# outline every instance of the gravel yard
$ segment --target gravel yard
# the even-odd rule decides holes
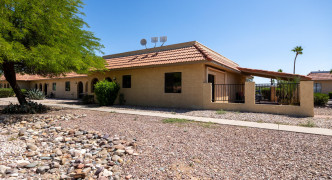
[[[238,111],[230,111],[218,110],[220,111],[212,110],[196,110],[182,109],[160,108],[147,107],[125,106],[113,106],[118,109],[134,110],[155,111],[153,112],[168,113],[186,115],[190,116],[207,117],[223,119],[237,120],[258,122],[271,123],[293,125],[308,126],[308,123],[315,127],[326,128],[332,129],[332,107],[320,108],[322,107],[317,107],[314,109],[315,117],[299,117],[283,115],[272,114],[262,113],[242,112]]]
[[[332,137],[261,129],[220,125],[205,123],[192,122],[172,123],[162,123],[163,118],[114,113],[80,110],[61,110],[52,112],[49,114],[63,114],[70,113],[81,114],[83,113],[88,116],[75,120],[63,121],[60,125],[63,127],[73,127],[77,125],[86,130],[95,130],[115,136],[124,136],[137,140],[137,151],[140,156],[131,156],[124,163],[122,169],[124,173],[133,175],[133,179],[252,179],[327,179],[332,178]],[[227,114],[239,114],[235,112],[229,113],[227,111],[226,115],[232,117]],[[211,110],[211,114],[216,112]],[[238,115],[243,116],[242,112]]]
[[[237,120],[258,122],[282,124],[289,125],[293,125],[325,128],[332,129],[332,105],[324,108],[320,107],[314,107],[315,117],[299,117],[283,115],[272,114],[262,113],[242,112],[236,111],[228,111],[218,110],[220,111],[212,110],[195,110],[189,109],[167,108],[148,107],[138,106],[112,106],[113,109],[145,111],[150,111],[164,113],[168,113],[186,115],[190,116],[207,117],[223,119]],[[66,100],[48,99],[37,101],[41,103],[66,104],[79,104],[80,102],[76,100]],[[4,98],[5,102],[0,100],[0,105],[7,105],[9,100],[14,103],[17,102],[16,98]],[[96,104],[91,106],[96,107]]]

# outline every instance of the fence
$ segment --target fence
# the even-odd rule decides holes
[[[263,104],[273,104],[294,105],[298,105],[300,104],[299,93],[299,83],[279,83],[274,85],[268,84],[256,84],[255,89],[255,97],[256,103]]]
[[[245,102],[244,93],[244,84],[214,84],[212,90],[212,102],[217,102],[217,101],[221,102],[230,103],[243,103]]]

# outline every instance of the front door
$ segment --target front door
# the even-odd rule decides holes
[[[212,83],[212,102],[216,101],[215,100],[215,76],[210,74],[208,74],[208,83]]]
[[[78,93],[77,91],[78,95],[78,97],[80,100],[83,96],[83,84],[84,83],[80,82],[78,84]]]

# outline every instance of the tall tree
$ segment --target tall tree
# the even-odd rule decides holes
[[[302,50],[303,52],[303,48],[301,46],[297,46],[293,49],[291,50],[296,53],[296,55],[294,61],[294,65],[293,74],[295,74],[295,66],[297,57],[299,54],[303,54]]]
[[[3,71],[4,76],[13,89],[21,105],[26,103],[26,99],[21,92],[16,80],[16,73],[56,76],[70,72],[85,73],[92,69],[98,70],[104,68],[104,60],[94,53],[101,52],[102,46],[92,32],[85,30],[89,27],[80,16],[85,15],[81,11],[83,4],[81,0],[58,0],[54,1],[50,0],[0,0],[0,71]]]

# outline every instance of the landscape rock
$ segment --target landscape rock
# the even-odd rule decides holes
[[[109,134],[100,135],[101,133],[94,131],[86,131],[77,127],[73,128],[64,128],[57,126],[55,122],[67,120],[73,120],[82,116],[79,115],[73,115],[67,114],[64,116],[32,116],[32,118],[21,118],[21,122],[15,119],[6,119],[3,121],[12,123],[12,126],[0,125],[1,136],[2,134],[19,146],[14,146],[4,152],[0,152],[0,158],[6,159],[6,163],[0,166],[0,177],[7,179],[102,179],[116,179],[121,173],[121,166],[117,166],[124,161],[121,157],[125,157],[125,154],[130,154],[132,147],[117,137],[113,137]],[[113,138],[118,142],[113,146]]]

